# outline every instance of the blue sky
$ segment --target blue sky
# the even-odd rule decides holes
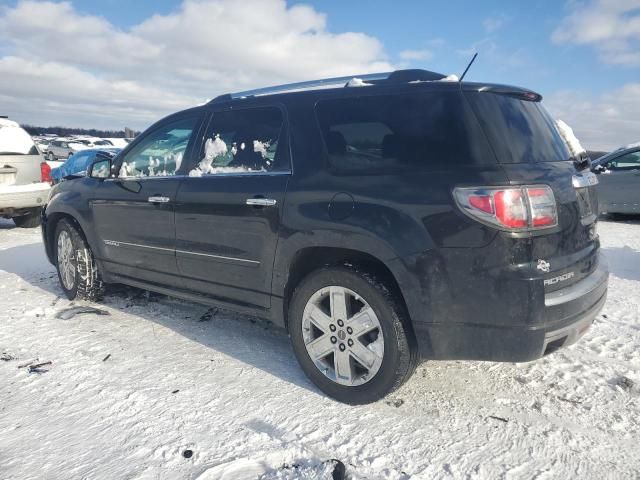
[[[428,50],[434,54],[430,59],[411,61],[411,67],[429,69],[446,73],[461,73],[471,56],[463,52],[471,50],[478,51],[480,55],[468,76],[469,80],[492,81],[526,86],[543,93],[565,88],[584,89],[596,94],[640,78],[640,68],[612,66],[602,63],[592,49],[573,45],[559,46],[552,43],[551,35],[568,11],[562,1],[543,0],[520,2],[489,0],[478,2],[451,0],[446,2],[369,0],[370,1],[317,1],[290,2],[308,4],[327,15],[328,29],[335,32],[355,31],[367,33],[381,40],[391,59],[398,58],[399,52],[407,50]],[[128,28],[155,14],[168,14],[179,8],[181,2],[173,0],[156,0],[152,2],[136,2],[121,0],[80,0],[72,2],[80,11],[101,15],[122,28]],[[494,29],[490,31],[483,25],[487,19],[495,19]],[[496,52],[488,52],[493,44]]]
[[[640,110],[640,0],[496,1],[475,2],[452,0],[445,2],[409,1],[343,1],[225,0],[157,0],[153,2],[73,0],[69,2],[6,1],[0,12],[0,75],[3,68],[21,71],[20,88],[6,88],[16,95],[33,96],[41,102],[38,119],[25,108],[15,108],[22,122],[92,122],[99,127],[124,124],[142,129],[151,119],[176,107],[223,91],[289,81],[397,67],[430,69],[459,75],[475,50],[480,54],[466,79],[521,85],[542,93],[551,112],[564,118],[595,147],[610,148],[617,144],[640,140],[640,119],[632,112]],[[43,71],[63,71],[80,86],[70,93],[60,78],[34,78]],[[102,111],[94,114],[79,93],[88,86],[101,98]],[[129,97],[135,101],[130,109],[125,106]],[[153,98],[162,100],[158,106],[150,104]],[[76,109],[68,108],[71,96]],[[233,31],[224,29],[233,21]]]

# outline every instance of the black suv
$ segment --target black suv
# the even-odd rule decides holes
[[[113,159],[97,159],[86,176],[54,186],[41,222],[46,250],[68,298],[98,299],[105,282],[126,284],[182,298],[262,316],[287,329],[300,365],[321,391],[352,405],[378,400],[408,379],[420,359],[463,359],[518,362],[534,360],[578,339],[589,327],[606,300],[608,273],[598,251],[596,177],[584,159],[573,158],[534,91],[492,84],[447,81],[443,75],[421,69],[383,74],[324,80],[224,95],[204,105],[173,114],[152,126]]]

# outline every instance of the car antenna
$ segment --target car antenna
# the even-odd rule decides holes
[[[462,74],[459,80],[461,83],[466,74],[478,55],[477,51],[473,56],[471,60]]]

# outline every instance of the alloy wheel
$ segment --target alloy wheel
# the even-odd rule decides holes
[[[58,236],[57,245],[57,257],[58,267],[63,285],[67,290],[71,290],[73,288],[75,281],[75,261],[73,245],[70,234],[66,230],[62,230]]]
[[[305,306],[302,322],[304,343],[308,354],[315,365],[326,377],[339,384],[346,386],[358,386],[370,381],[380,369],[384,354],[384,339],[380,322],[376,314],[368,303],[356,293],[346,288],[338,286],[330,286],[321,289],[312,295]]]

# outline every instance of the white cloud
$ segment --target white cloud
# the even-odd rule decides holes
[[[220,93],[278,83],[323,77],[391,70],[395,68],[388,61],[382,45],[376,38],[357,32],[334,33],[327,30],[326,16],[307,5],[288,6],[284,0],[185,0],[178,10],[167,15],[155,15],[124,31],[102,18],[77,12],[70,2],[55,3],[25,0],[12,7],[0,7],[0,33],[7,55],[0,58],[0,92],[4,113],[24,122],[75,125],[81,120],[89,127],[144,127],[164,114],[199,103]]]
[[[510,19],[510,17],[504,14],[498,14],[487,17],[483,21],[483,27],[487,33],[492,33],[498,30],[504,26]]]
[[[400,52],[400,58],[407,61],[426,60],[432,58],[433,54],[431,51],[424,49],[422,50],[405,50]]]
[[[551,37],[554,43],[560,45],[587,45],[595,48],[604,63],[635,66],[640,65],[640,0],[594,0],[587,4],[575,2],[570,2],[571,13],[566,17],[562,21]]]
[[[572,90],[562,91],[546,96],[544,102],[547,108],[555,118],[560,118],[570,125],[584,146],[590,150],[611,150],[620,146],[635,142],[640,141],[640,83],[630,83],[620,88],[595,97],[588,93]]]

